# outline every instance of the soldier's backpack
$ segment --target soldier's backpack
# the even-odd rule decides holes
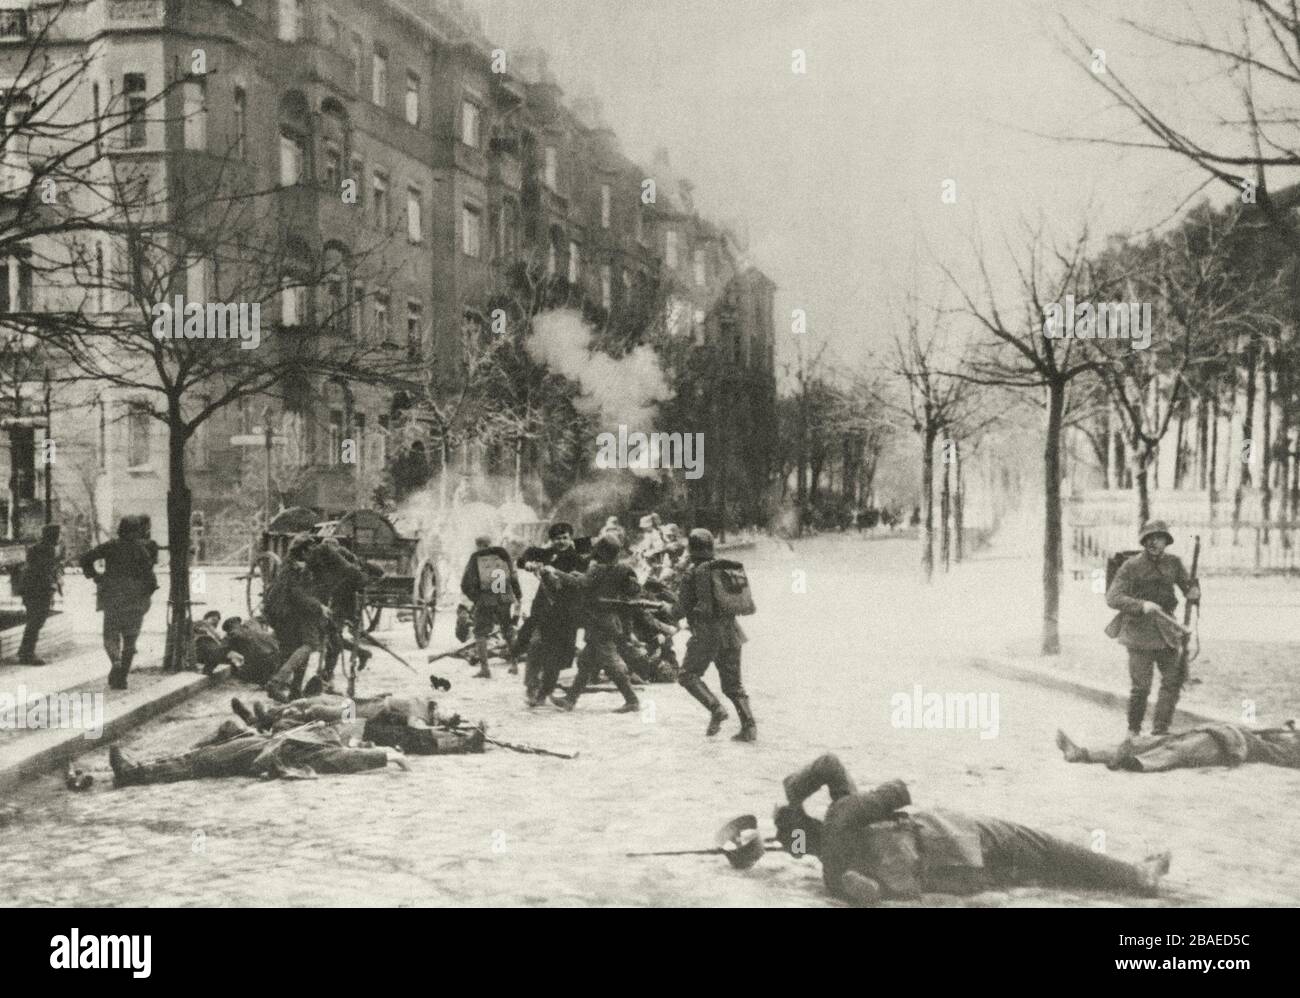
[[[489,550],[479,552],[475,557],[478,579],[478,600],[491,604],[508,605],[513,602],[513,591],[510,585],[511,570],[509,562],[497,552]]]
[[[708,571],[711,583],[713,607],[716,616],[747,616],[755,613],[755,606],[745,570],[742,564],[733,560],[717,559],[708,563]]]

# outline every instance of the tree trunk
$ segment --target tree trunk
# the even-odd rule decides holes
[[[922,502],[923,506],[922,529],[922,564],[925,583],[932,582],[934,567],[933,521],[934,514],[933,505],[933,454],[936,432],[931,426],[925,426],[922,435],[923,444],[922,467]]]
[[[178,400],[170,404],[168,424],[168,498],[167,537],[169,574],[168,621],[162,665],[167,672],[190,668],[193,660],[189,565],[192,497],[186,481],[185,468],[185,434]]]
[[[1263,380],[1264,394],[1262,412],[1263,426],[1261,486],[1261,501],[1262,541],[1266,545],[1269,541],[1269,532],[1268,525],[1271,514],[1272,482],[1272,450],[1273,444],[1272,431],[1273,383],[1274,377],[1272,351],[1266,347],[1263,358]]]
[[[1257,448],[1253,438],[1256,385],[1257,346],[1252,339],[1246,352],[1246,398],[1242,429],[1244,454],[1230,455],[1230,460],[1240,461],[1238,483],[1234,494],[1232,520],[1233,544],[1237,544],[1237,534],[1239,529],[1245,490],[1253,485],[1252,471],[1256,455]]]
[[[1173,475],[1173,486],[1175,490],[1182,489],[1187,465],[1185,448],[1186,428],[1188,408],[1186,398],[1179,407],[1175,440],[1175,463]]]
[[[1145,449],[1140,453],[1134,454],[1136,468],[1134,475],[1138,496],[1139,525],[1144,524],[1150,520],[1150,494],[1149,471],[1151,460],[1151,453],[1150,449]]]
[[[942,570],[946,573],[950,570],[951,558],[950,518],[951,514],[951,465],[952,443],[950,437],[945,436],[942,442],[942,472],[940,518],[941,537],[940,541]]]
[[[1042,575],[1043,589],[1043,622],[1041,652],[1045,655],[1056,655],[1060,653],[1059,619],[1060,600],[1063,571],[1061,477],[1061,443],[1066,384],[1060,381],[1052,381],[1049,385],[1048,423],[1044,448],[1045,496],[1045,521]]]
[[[955,490],[954,511],[955,560],[958,564],[962,563],[964,555],[964,464],[960,454],[960,440],[954,440]]]

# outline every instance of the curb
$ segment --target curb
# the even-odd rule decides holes
[[[133,728],[181,703],[192,696],[223,682],[229,675],[229,665],[220,667],[210,676],[188,672],[166,677],[143,694],[130,695],[114,709],[106,709],[101,736],[88,740],[80,731],[50,728],[24,737],[16,744],[0,749],[0,793],[11,791],[23,782],[41,775],[82,754],[101,748]]]
[[[1037,666],[1013,659],[987,656],[980,656],[968,660],[969,665],[1001,677],[1025,682],[1041,687],[1078,696],[1101,706],[1123,710],[1127,708],[1128,694],[1106,689],[1063,676]],[[1178,707],[1175,711],[1174,721],[1189,724],[1221,723],[1240,724],[1238,719],[1207,714]]]

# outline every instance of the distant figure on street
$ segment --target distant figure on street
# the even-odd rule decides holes
[[[31,665],[45,665],[45,661],[36,656],[36,648],[41,628],[50,615],[54,594],[62,591],[62,553],[59,542],[61,527],[57,524],[46,524],[42,529],[41,539],[26,549],[26,558],[19,589],[26,613],[25,627],[17,657],[18,664]]]
[[[1153,520],[1142,527],[1138,537],[1143,550],[1120,566],[1106,594],[1107,606],[1120,612],[1107,628],[1107,633],[1127,648],[1131,688],[1128,710],[1128,730],[1131,736],[1140,735],[1155,668],[1160,671],[1160,686],[1153,718],[1152,735],[1166,735],[1171,723],[1184,679],[1180,658],[1182,647],[1181,626],[1172,616],[1178,604],[1175,588],[1180,589],[1190,603],[1200,603],[1200,589],[1178,557],[1165,551],[1174,541],[1165,521]]]
[[[1060,730],[1055,741],[1066,762],[1105,764],[1109,769],[1139,772],[1161,772],[1174,769],[1237,765],[1254,762],[1300,769],[1300,733],[1290,726],[1274,729],[1253,730],[1241,725],[1222,723],[1207,723],[1185,731],[1161,735],[1130,737],[1114,747],[1095,749],[1081,748]]]
[[[1019,824],[944,810],[902,812],[911,802],[909,790],[901,780],[890,781],[861,794],[838,757],[828,753],[783,780],[787,803],[777,806],[774,817],[780,842],[790,854],[819,856],[827,891],[857,906],[872,906],[884,898],[919,898],[925,893],[968,895],[1002,887],[1033,884],[1108,890],[1132,896],[1155,897],[1161,876],[1169,871],[1168,852],[1146,858],[1141,864],[1124,862]],[[822,821],[806,814],[802,804],[825,785],[832,800]]]
[[[468,559],[461,581],[461,593],[473,603],[473,633],[480,665],[476,678],[490,679],[488,641],[494,627],[501,629],[512,676],[519,673],[514,651],[514,631],[511,619],[511,607],[522,597],[522,590],[509,554],[504,547],[494,546],[490,537],[483,535],[475,539],[476,549]]]
[[[137,640],[154,591],[158,588],[154,567],[157,563],[158,545],[150,539],[150,521],[146,515],[123,516],[119,524],[117,537],[86,552],[78,562],[84,574],[96,583],[98,607],[103,611],[103,642],[111,664],[108,680],[109,688],[126,691],[128,675],[136,652]],[[104,566],[102,572],[96,567],[101,561]]]

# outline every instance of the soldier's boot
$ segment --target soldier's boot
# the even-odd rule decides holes
[[[109,761],[114,774],[114,786],[142,785],[183,781],[194,777],[194,766],[190,755],[184,755],[161,759],[145,763],[136,763],[128,759],[118,746],[112,746],[110,750]]]
[[[1153,716],[1152,735],[1167,735],[1180,694],[1180,686],[1176,683],[1162,683],[1158,694]]]
[[[1149,688],[1135,688],[1131,690],[1128,706],[1127,716],[1128,730],[1130,734],[1135,736],[1140,734],[1143,720],[1146,712],[1146,707],[1149,694]]]
[[[488,644],[487,638],[475,638],[475,647],[480,666],[479,672],[475,673],[473,678],[479,678],[490,679]]]
[[[552,696],[552,703],[567,711],[572,711],[576,706],[578,699],[581,695],[587,683],[587,676],[580,670],[563,697],[557,696]]]
[[[731,738],[735,741],[746,742],[756,742],[757,732],[756,721],[750,707],[748,697],[740,696],[733,699],[741,725],[741,730]]]
[[[624,704],[613,712],[618,713],[632,713],[640,710],[640,703],[636,693],[632,686],[629,675],[626,668],[617,668],[609,670],[614,685],[624,697]]]
[[[710,719],[706,732],[706,736],[711,737],[717,735],[721,729],[722,724],[728,719],[729,715],[718,699],[714,696],[702,679],[695,677],[680,683],[686,691],[710,712]]]

